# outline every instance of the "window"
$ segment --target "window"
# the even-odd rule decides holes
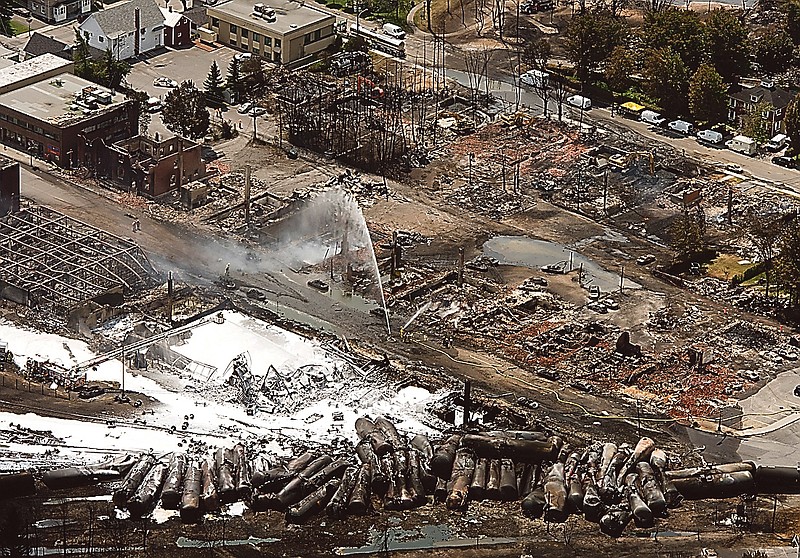
[[[321,36],[321,30],[316,30],[314,33],[314,41],[316,41],[320,40]]]
[[[243,28],[241,31],[240,35],[242,39],[247,39],[248,37],[248,30]]]
[[[266,47],[270,47],[272,43],[272,41],[271,37],[267,36],[265,36],[264,39],[264,46]]]
[[[281,39],[276,38],[274,41],[274,46],[276,49],[281,47]]]
[[[235,34],[238,32],[238,28],[237,25],[233,24],[230,24],[230,32],[231,34]]]
[[[219,19],[215,17],[212,17],[211,20],[211,26],[214,27],[219,27]]]
[[[306,33],[304,37],[304,44],[308,45],[309,44],[313,41],[313,34],[311,33]]]
[[[255,53],[258,53],[259,51],[259,46],[256,44],[255,43],[252,47],[252,51]]]
[[[261,40],[261,36],[259,33],[253,32],[252,35],[252,41],[255,42],[260,42]]]
[[[234,46],[237,46],[237,40],[235,38],[231,37],[229,40],[230,44]]]

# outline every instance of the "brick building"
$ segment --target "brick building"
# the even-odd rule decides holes
[[[137,104],[81,78],[67,73],[19,87],[0,95],[0,141],[66,168],[81,165],[91,168],[95,168],[102,141],[108,144],[137,134],[139,110]]]
[[[157,134],[153,137],[141,135],[120,141],[108,146],[101,173],[131,190],[135,189],[139,194],[151,197],[158,197],[182,185],[205,177],[205,165],[201,157],[201,146],[187,139],[171,137],[164,140]]]

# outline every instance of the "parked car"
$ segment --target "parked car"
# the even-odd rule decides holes
[[[248,52],[241,52],[234,55],[234,59],[240,63],[242,63],[246,61],[251,59],[253,56],[253,54]]]
[[[610,310],[615,311],[620,309],[619,304],[615,299],[611,298],[606,298],[601,301],[600,302],[605,305],[608,310]]]
[[[796,161],[790,157],[786,156],[777,156],[772,158],[772,163],[781,166],[788,168],[795,168],[796,164]]]
[[[161,76],[154,79],[153,84],[155,87],[174,88],[178,87],[178,82],[165,76]]]
[[[162,104],[161,100],[157,97],[150,97],[147,102],[147,108],[148,112],[153,113],[158,112],[162,110]]]
[[[256,117],[264,115],[267,111],[264,107],[256,106],[255,106],[251,108],[251,110],[247,113],[252,117]]]
[[[406,37],[406,33],[400,26],[390,23],[385,23],[382,28],[383,33],[393,38],[401,40]]]
[[[641,121],[655,126],[659,127],[663,126],[666,122],[666,118],[662,117],[660,113],[650,110],[643,110],[640,116]]]
[[[243,103],[238,107],[237,112],[240,114],[246,114],[250,112],[254,105],[253,103],[248,101]]]
[[[794,395],[798,397],[800,397],[800,385],[797,385],[794,390]]]
[[[549,79],[549,73],[538,70],[530,70],[520,75],[520,82],[531,87],[547,87]]]
[[[647,255],[640,256],[635,262],[639,265],[647,265],[655,261],[656,257],[655,256],[651,254],[647,254]]]
[[[601,294],[599,286],[595,285],[590,285],[588,290],[589,292],[588,296],[590,300],[597,300],[600,298],[600,294]]]
[[[296,159],[299,157],[299,153],[296,148],[292,147],[291,147],[286,150],[287,157],[290,159]]]
[[[567,103],[572,106],[583,110],[587,110],[591,109],[592,104],[590,99],[586,97],[579,95],[572,95],[566,99]]]
[[[688,135],[692,134],[694,128],[692,123],[687,122],[679,119],[668,123],[668,128],[673,131]]]

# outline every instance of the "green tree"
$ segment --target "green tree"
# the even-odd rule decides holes
[[[786,219],[778,243],[776,262],[774,266],[783,288],[788,295],[791,306],[796,307],[800,301],[800,219],[795,217],[790,219]]]
[[[767,119],[769,114],[774,110],[774,106],[766,100],[762,100],[753,107],[742,119],[742,133],[760,143],[766,142],[772,135],[772,129]]]
[[[234,103],[240,103],[245,97],[244,83],[240,69],[240,64],[237,59],[233,58],[229,65],[225,85],[231,93]]]
[[[119,89],[123,80],[127,77],[131,70],[131,66],[125,61],[117,60],[113,55],[110,49],[107,49],[102,59],[94,63],[94,81],[111,89]]]
[[[217,103],[221,103],[223,99],[223,88],[224,84],[220,70],[215,60],[213,60],[207,77],[203,85],[209,102]]]
[[[760,209],[756,210],[751,208],[746,212],[744,221],[745,233],[755,248],[764,264],[765,280],[765,296],[769,297],[771,273],[784,223],[784,219],[779,215]]]
[[[9,36],[13,36],[13,30],[10,25],[13,12],[13,4],[12,0],[0,0],[0,29],[2,29],[3,33]]]
[[[599,64],[607,59],[616,47],[625,44],[628,34],[627,22],[622,18],[615,16],[609,11],[605,9],[598,9],[576,16],[571,19],[565,35],[565,42],[564,46],[567,58],[574,63],[577,69],[579,79],[585,83]]]
[[[683,114],[687,108],[688,73],[687,69],[679,55],[667,47],[649,51],[646,57],[643,70],[646,90],[651,96],[657,99],[664,110],[671,114]]]
[[[612,52],[606,63],[604,74],[605,79],[612,91],[621,93],[627,90],[632,84],[631,76],[636,72],[636,65],[632,54],[629,49],[622,46],[618,46]]]
[[[244,84],[244,88],[247,94],[250,99],[256,99],[262,95],[267,84],[267,79],[260,57],[254,56],[245,60],[241,65],[240,70],[243,76]]]
[[[646,15],[642,33],[644,46],[653,50],[669,48],[678,55],[690,74],[696,71],[700,64],[708,60],[709,52],[705,29],[697,14],[693,11],[671,8],[658,12],[651,12]]]
[[[692,115],[697,121],[714,124],[724,121],[727,109],[727,89],[722,77],[711,64],[702,64],[691,78],[689,85],[689,108]]]
[[[784,122],[787,132],[791,139],[792,150],[796,153],[800,150],[800,92],[787,106],[785,114]]]
[[[73,50],[74,74],[80,77],[94,82],[94,62],[92,58],[85,38],[81,35],[79,30],[75,28],[75,42]]]
[[[529,68],[541,70],[546,70],[547,62],[551,54],[551,48],[549,42],[545,39],[534,40],[527,42],[521,53],[522,60]]]
[[[167,128],[177,134],[192,139],[196,139],[205,135],[209,128],[209,114],[206,108],[205,95],[197,89],[192,81],[184,81],[176,88],[167,93],[164,99],[162,113],[162,120]]]
[[[785,25],[786,31],[795,45],[800,45],[800,0],[791,0],[785,4],[786,14],[786,18]]]
[[[790,36],[781,29],[756,38],[753,44],[753,50],[756,61],[764,72],[770,74],[779,73],[787,69],[791,63],[793,51],[793,44]]]
[[[749,49],[748,32],[741,19],[741,11],[717,9],[712,12],[705,25],[710,59],[716,69],[726,82],[731,82],[735,76],[740,75],[748,69]]]
[[[676,218],[671,227],[670,231],[673,246],[684,261],[691,260],[693,255],[702,252],[705,246],[706,223],[705,218],[705,214],[701,206],[698,205],[693,208],[685,206],[680,216]]]

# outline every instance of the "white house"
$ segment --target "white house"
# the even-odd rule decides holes
[[[155,0],[128,0],[104,9],[91,15],[78,28],[90,47],[103,51],[110,49],[115,59],[122,60],[151,51],[163,45],[163,38],[165,17]]]

